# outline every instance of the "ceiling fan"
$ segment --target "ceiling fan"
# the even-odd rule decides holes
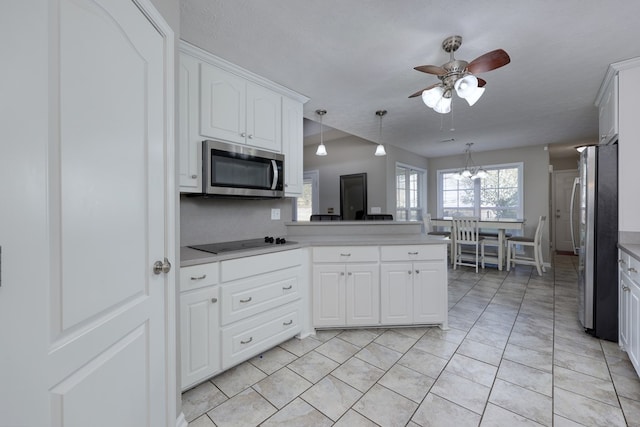
[[[470,62],[454,59],[454,52],[462,45],[462,36],[448,36],[442,43],[442,49],[450,54],[450,60],[441,66],[425,65],[414,67],[415,70],[430,74],[436,75],[440,81],[409,96],[410,99],[421,95],[424,103],[438,113],[446,114],[451,111],[451,100],[454,89],[458,96],[466,100],[471,107],[483,94],[486,81],[475,76],[476,74],[493,70],[510,63],[510,57],[503,49],[497,49],[484,54]]]

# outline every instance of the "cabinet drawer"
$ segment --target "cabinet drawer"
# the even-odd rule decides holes
[[[381,246],[381,261],[402,261],[425,260],[442,260],[446,259],[446,245],[401,245],[397,246]]]
[[[222,364],[224,369],[241,362],[294,336],[302,330],[299,321],[299,303],[293,303],[242,321],[229,326],[222,329]]]
[[[377,262],[379,258],[379,251],[377,246],[344,246],[340,247],[317,247],[313,248],[313,262]]]
[[[234,259],[221,262],[221,281],[226,282],[263,274],[292,267],[299,266],[302,264],[302,253],[301,249],[293,249],[279,252],[264,254]]]
[[[180,290],[181,292],[217,284],[219,280],[219,265],[216,261],[215,263],[210,263],[184,267],[180,268]]]
[[[282,305],[300,298],[300,289],[301,267],[295,267],[273,273],[269,273],[261,276],[221,285],[222,312],[221,323],[225,325]]]

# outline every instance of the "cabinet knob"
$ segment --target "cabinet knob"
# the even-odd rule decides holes
[[[195,175],[191,175],[192,180],[193,179],[197,179],[197,175],[193,174]]]
[[[419,274],[419,270],[415,270],[415,273],[418,274]]]
[[[626,263],[623,259],[619,259],[618,262],[621,264],[626,264]]]
[[[253,139],[253,135],[251,134],[249,134],[248,137],[249,139]]]
[[[411,275],[412,273],[412,271],[410,270],[408,270],[408,274]]]
[[[352,272],[348,272],[348,275],[351,276],[352,274]]]
[[[344,272],[341,272],[340,275],[343,276],[345,275]]]
[[[632,273],[637,273],[637,271],[634,267],[630,267],[629,269],[628,267],[628,271]]]
[[[216,298],[212,298],[211,301],[213,303],[217,303],[218,299]]]
[[[244,138],[244,136],[245,138],[247,134],[245,132],[241,132],[243,133],[240,133],[240,136]]]

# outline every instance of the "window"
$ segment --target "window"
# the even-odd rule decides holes
[[[311,215],[319,213],[319,194],[318,189],[319,173],[317,169],[312,171],[304,172],[303,190],[301,197],[296,198],[294,208],[294,219],[300,221],[309,221]]]
[[[463,216],[476,216],[483,219],[504,218],[523,218],[522,190],[523,182],[522,176],[523,166],[522,162],[514,164],[487,166],[483,167],[488,173],[488,177],[474,180],[466,178],[458,180],[454,177],[459,170],[444,170],[438,171],[438,216],[442,217]]]
[[[426,172],[427,171],[406,165],[396,164],[396,220],[401,221],[418,221],[422,220],[422,214],[424,210],[424,202],[426,199],[426,184],[425,180]]]

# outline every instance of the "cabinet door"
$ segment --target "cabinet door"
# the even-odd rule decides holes
[[[336,326],[345,326],[345,269],[344,264],[328,264],[326,265],[314,265],[313,270],[313,315],[315,327]]]
[[[413,323],[413,280],[412,263],[381,263],[381,324],[393,325],[396,324],[409,324]]]
[[[198,60],[181,52],[179,63],[179,152],[179,183],[181,192],[200,192],[202,187],[201,166],[201,139],[199,135],[198,121],[199,117],[198,110],[199,91],[198,87],[199,79],[199,67]]]
[[[180,297],[180,314],[182,386],[183,390],[207,378],[220,370],[218,305],[219,291],[217,285],[188,292],[182,293]]]
[[[374,265],[347,265],[346,270],[346,326],[365,325],[378,325],[380,317],[380,311],[379,302],[380,298],[379,277],[379,268],[377,264]]]
[[[630,293],[631,289],[631,284],[629,279],[621,268],[619,272],[619,280],[620,284],[619,291],[619,344],[625,351],[629,351],[629,340],[630,318],[629,316],[630,312],[630,307],[631,297]]]
[[[438,261],[439,262],[417,262],[413,263],[413,295],[414,323],[441,323],[445,321],[447,306],[447,286],[446,266],[444,262]]]
[[[297,197],[302,195],[303,181],[303,107],[302,103],[283,97],[282,108],[282,151],[285,156],[285,164],[284,168],[285,178],[285,196],[290,197]]]
[[[278,152],[282,152],[282,96],[261,86],[247,82],[246,115],[246,143],[252,146]]]
[[[200,134],[205,137],[216,138],[237,143],[245,143],[246,131],[246,80],[207,64],[200,63]]]
[[[628,309],[628,343],[627,352],[631,361],[639,374],[640,376],[640,287],[634,282],[630,280],[629,285],[630,291],[627,292],[629,298]]]

